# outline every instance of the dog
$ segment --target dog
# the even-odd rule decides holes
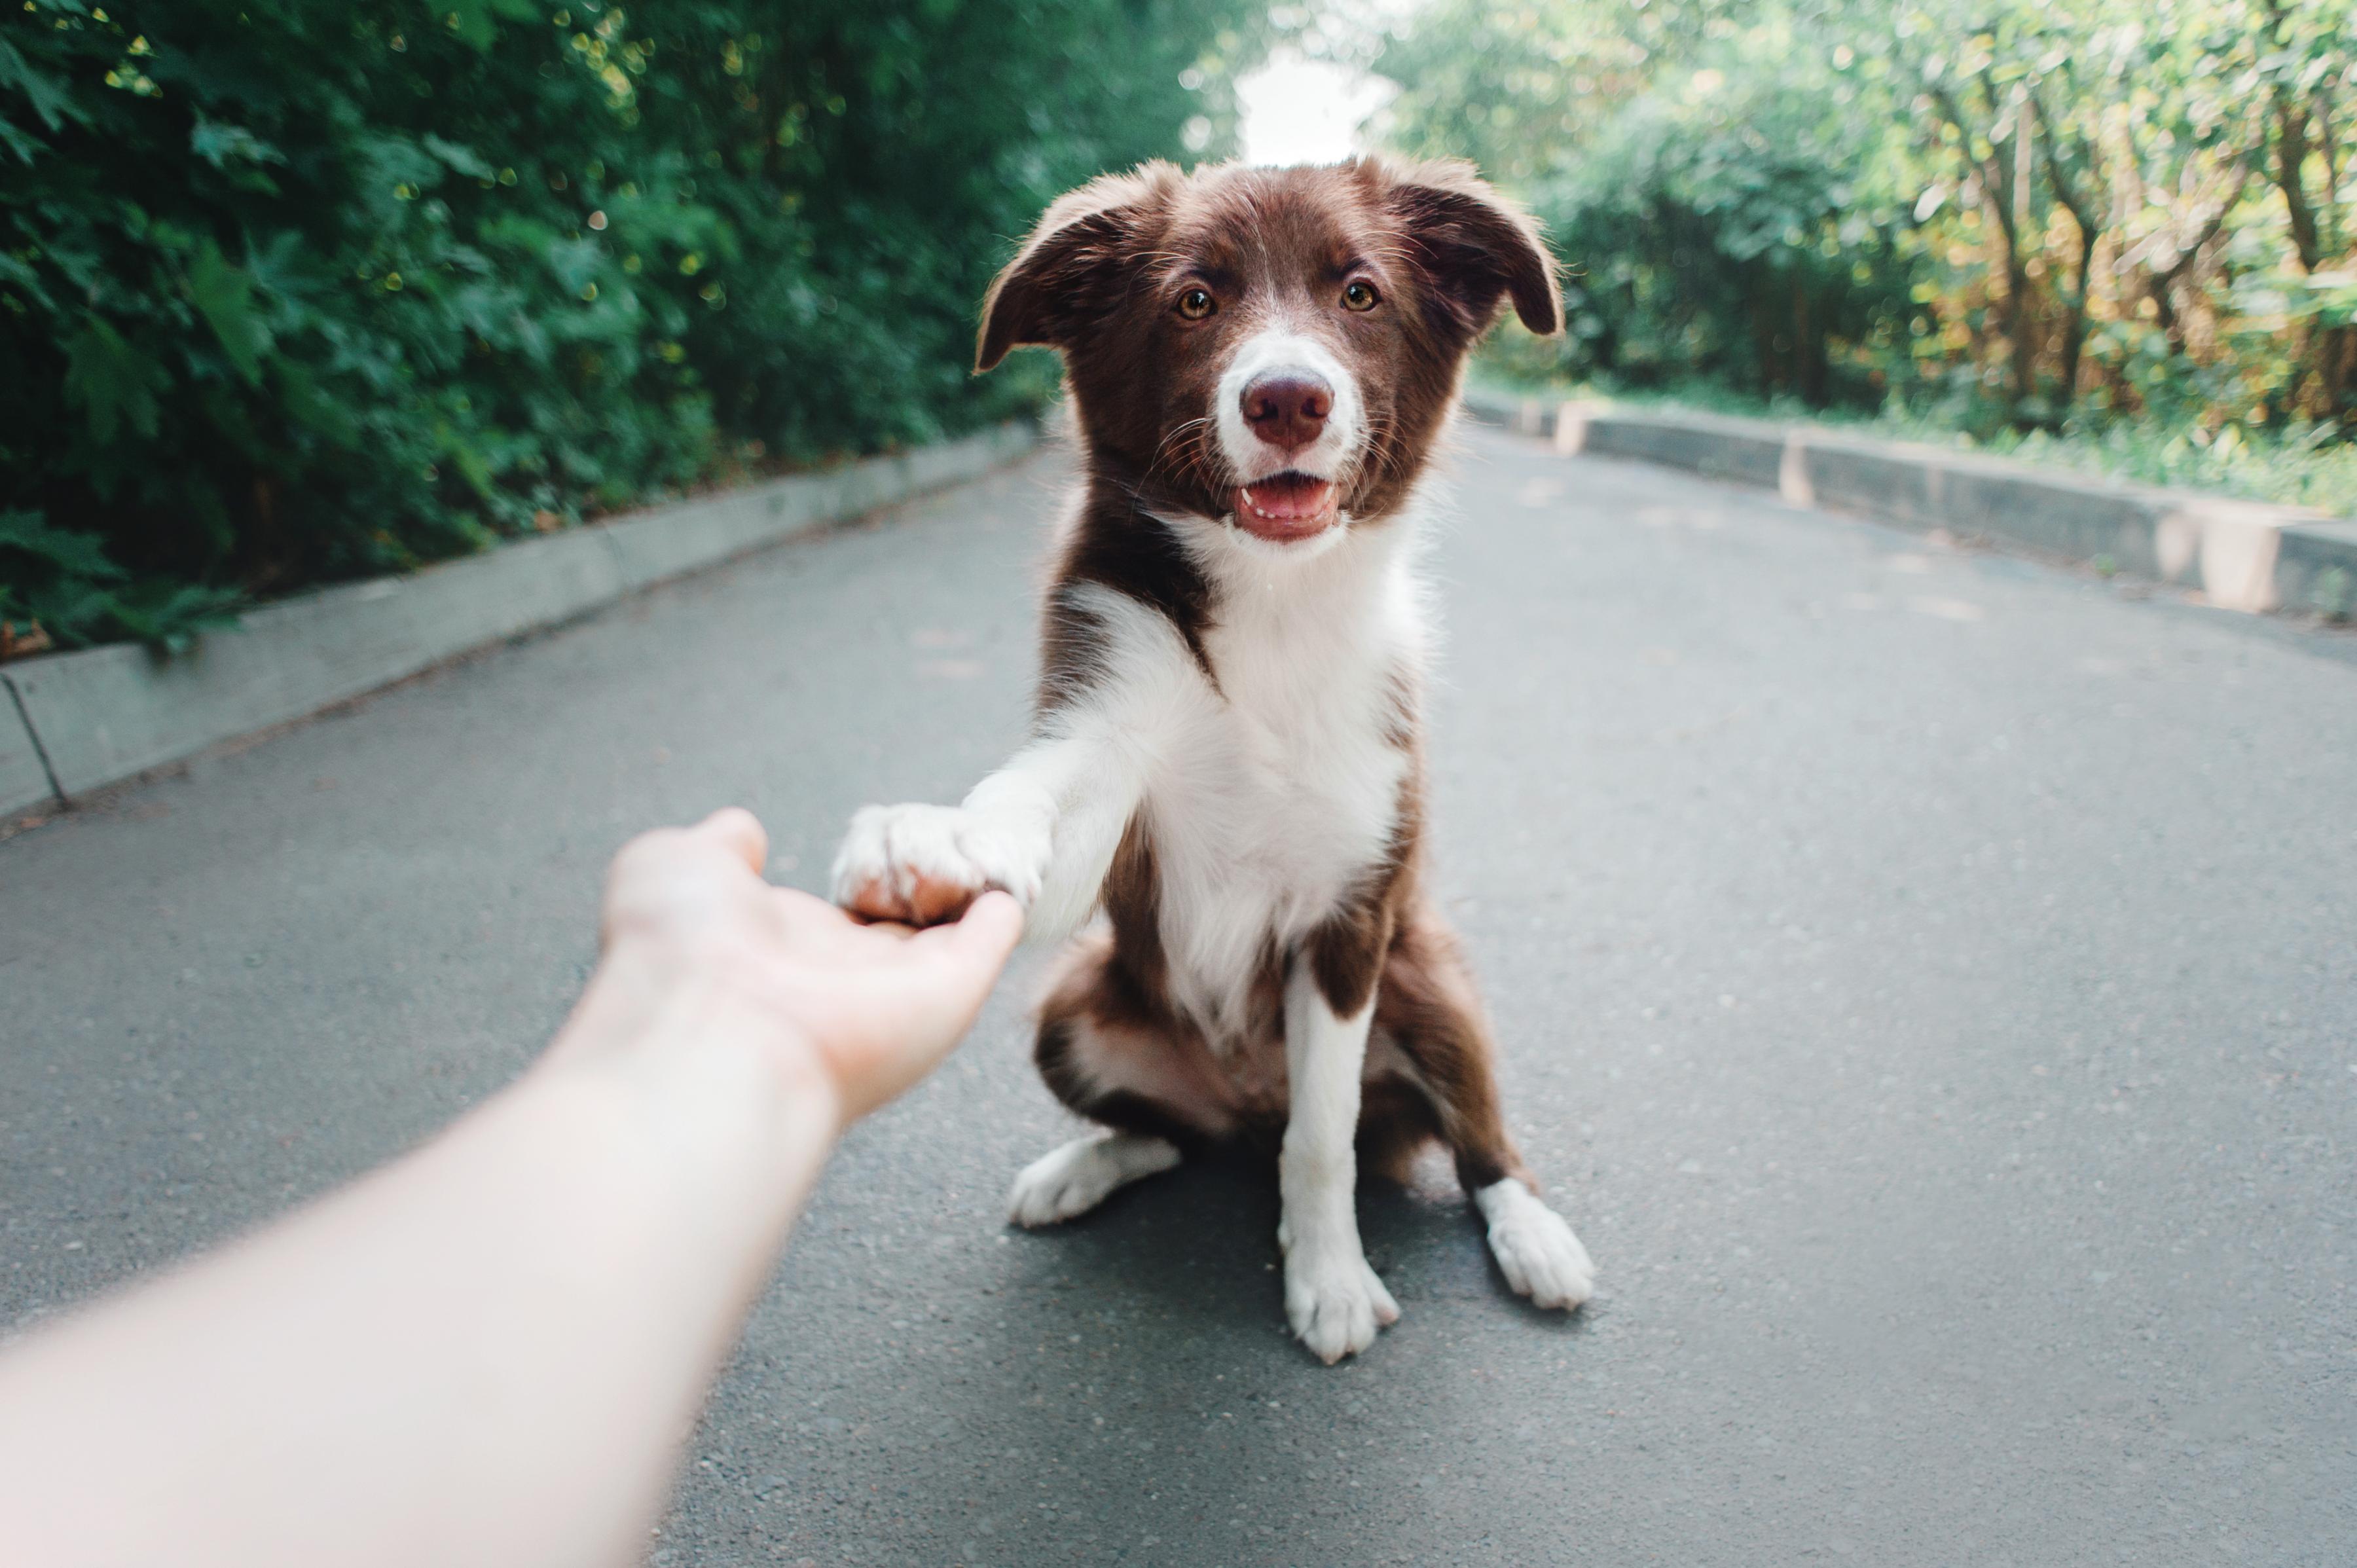
[[[1039,1006],[1035,1060],[1052,1093],[1101,1129],[1036,1161],[1013,1184],[1012,1219],[1028,1227],[1065,1221],[1210,1142],[1254,1135],[1277,1144],[1286,1310],[1293,1331],[1327,1364],[1367,1349],[1399,1308],[1363,1255],[1353,1197],[1361,1161],[1394,1176],[1435,1139],[1448,1146],[1506,1282],[1542,1307],[1575,1308],[1591,1294],[1593,1265],[1570,1227],[1543,1202],[1501,1115],[1491,1030],[1468,969],[1423,877],[1422,688],[1431,634],[1415,562],[1427,468],[1454,412],[1464,360],[1507,303],[1534,333],[1562,326],[1555,269],[1533,221],[1462,164],[1365,157],[1326,167],[1180,169],[1159,162],[1099,179],[1056,200],[987,293],[978,340],[977,374],[1021,345],[1060,350],[1085,473],[1046,592],[1040,674],[1028,741],[959,804],[867,807],[856,815],[832,873],[836,902],[864,918],[928,925],[954,918],[985,888],[1017,897],[1032,940],[1068,939]]]

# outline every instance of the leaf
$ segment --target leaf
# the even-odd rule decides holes
[[[0,40],[0,85],[11,86],[27,98],[48,131],[58,131],[68,118],[79,124],[87,124],[87,115],[73,102],[68,91],[34,70],[19,52],[5,40]]]
[[[35,160],[35,156],[43,149],[43,144],[4,119],[0,119],[0,144],[4,144],[23,164],[31,165]]]
[[[111,324],[93,315],[85,329],[67,346],[67,369],[63,385],[69,400],[85,410],[93,439],[102,445],[112,442],[125,417],[137,435],[152,438],[159,426],[156,391],[170,383],[165,369],[128,343]]]
[[[442,453],[448,457],[468,486],[483,498],[490,499],[495,489],[494,477],[484,456],[446,423],[436,428],[437,443]]]
[[[254,310],[251,277],[244,269],[229,263],[212,240],[202,242],[190,263],[188,275],[188,296],[211,328],[237,373],[251,385],[259,381],[262,356],[272,345],[268,329]]]
[[[285,155],[245,128],[211,121],[199,114],[190,132],[190,149],[216,168],[225,168],[233,161],[255,164],[285,164]]]
[[[497,25],[489,5],[483,0],[448,0],[448,10],[435,6],[446,18],[457,36],[480,51],[488,51],[497,38]]]
[[[117,581],[126,576],[124,570],[107,557],[103,542],[96,535],[49,527],[39,510],[0,510],[0,548],[33,556],[65,575],[97,581]]]
[[[440,0],[439,5],[429,0],[429,7],[461,38],[480,51],[488,51],[497,39],[499,17],[523,22],[540,20],[538,9],[530,0]]]
[[[55,301],[42,285],[38,275],[31,266],[13,256],[0,254],[0,285],[19,289],[43,309],[54,312],[56,308]]]
[[[206,628],[235,621],[243,596],[233,590],[196,584],[171,584],[158,581],[143,583],[108,596],[112,619],[128,635],[172,655],[186,652]]]
[[[422,137],[422,145],[425,150],[460,174],[479,179],[496,178],[496,169],[468,147],[448,141],[429,133]]]
[[[273,364],[282,403],[294,421],[339,448],[353,448],[360,443],[361,426],[350,411],[323,392],[310,370],[291,360],[280,359]]]

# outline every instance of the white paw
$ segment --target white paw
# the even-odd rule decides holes
[[[837,905],[870,918],[928,926],[958,918],[976,897],[987,889],[1006,890],[1028,909],[1039,893],[1049,851],[1045,843],[1027,843],[963,808],[920,804],[865,807],[856,814],[834,865],[832,895]]]
[[[1476,1202],[1487,1220],[1489,1245],[1511,1287],[1541,1307],[1571,1309],[1588,1300],[1593,1292],[1595,1269],[1588,1254],[1567,1223],[1518,1179],[1507,1177],[1476,1193]]]
[[[1109,1132],[1077,1140],[1046,1155],[1017,1174],[1009,1196],[1010,1218],[1015,1224],[1033,1228],[1061,1222],[1090,1210],[1122,1185],[1177,1165],[1181,1158],[1178,1149],[1166,1140]]]
[[[1297,1336],[1310,1351],[1329,1365],[1370,1348],[1381,1327],[1395,1322],[1401,1315],[1394,1298],[1354,1245],[1346,1249],[1296,1250],[1287,1253],[1285,1267],[1286,1298],[1288,1321]]]

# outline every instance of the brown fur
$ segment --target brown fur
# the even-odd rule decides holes
[[[1221,514],[1233,481],[1201,417],[1231,344],[1264,319],[1249,301],[1196,322],[1176,315],[1169,301],[1195,281],[1230,285],[1250,264],[1321,295],[1349,277],[1366,277],[1394,307],[1364,315],[1329,313],[1322,328],[1330,348],[1358,371],[1374,436],[1372,453],[1345,488],[1340,504],[1358,520],[1374,520],[1398,508],[1421,475],[1454,397],[1464,356],[1508,297],[1534,332],[1556,331],[1562,312],[1552,263],[1529,219],[1503,203],[1463,164],[1360,159],[1329,168],[1270,170],[1222,167],[1188,177],[1165,163],[1100,179],[1058,200],[989,292],[975,365],[987,371],[1013,347],[1034,343],[1061,349],[1092,477],[1081,532],[1121,528],[1142,507]]]
[[[1212,169],[1189,177],[1163,163],[1101,179],[1058,200],[990,291],[976,349],[979,371],[1022,344],[1062,349],[1087,466],[1085,499],[1062,547],[1048,597],[1039,704],[1048,711],[1086,689],[1102,659],[1101,634],[1071,596],[1083,584],[1114,589],[1168,618],[1216,691],[1220,679],[1204,640],[1220,610],[1205,577],[1148,512],[1222,515],[1236,483],[1202,414],[1238,336],[1257,330],[1267,316],[1238,283],[1249,272],[1286,297],[1325,296],[1362,277],[1392,308],[1297,316],[1354,371],[1368,410],[1369,451],[1337,484],[1351,527],[1382,527],[1412,492],[1454,403],[1463,356],[1507,300],[1534,331],[1555,331],[1562,314],[1552,265],[1532,223],[1459,164],[1359,160],[1319,170]],[[1418,681],[1398,671],[1388,738],[1412,758],[1388,844],[1302,947],[1328,1004],[1346,1016],[1375,1002],[1359,1133],[1370,1168],[1394,1175],[1432,1138],[1447,1142],[1468,1188],[1526,1172],[1501,1120],[1490,1030],[1456,943],[1421,890],[1422,793]],[[1170,1003],[1151,825],[1142,815],[1129,824],[1103,890],[1110,930],[1076,940],[1042,1001],[1036,1059],[1052,1091],[1075,1112],[1108,1125],[1189,1143],[1240,1134],[1275,1137],[1285,1119],[1282,985],[1290,955],[1271,945],[1257,962],[1245,1039],[1212,1043]],[[1201,284],[1236,303],[1200,321],[1171,308],[1181,291]]]
[[[1222,1052],[1130,967],[1143,943],[1123,941],[1115,929],[1076,940],[1041,1003],[1034,1058],[1050,1090],[1074,1112],[1121,1130],[1167,1137],[1185,1147],[1243,1134],[1273,1147],[1284,1125],[1281,967],[1270,961],[1257,981],[1252,1037]],[[1493,1037],[1457,941],[1436,910],[1421,900],[1394,913],[1374,985],[1375,1013],[1361,1110],[1360,1144],[1369,1170],[1399,1181],[1418,1151],[1436,1139],[1447,1145],[1467,1192],[1508,1176],[1531,1177],[1505,1123],[1495,1079]]]

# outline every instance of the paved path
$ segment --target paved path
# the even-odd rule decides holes
[[[1494,999],[1515,1123],[1600,1264],[1600,1297],[1568,1323],[1506,1297],[1464,1212],[1427,1195],[1368,1194],[1366,1236],[1406,1316],[1361,1362],[1326,1370],[1285,1337],[1267,1176],[1243,1166],[1181,1171],[1059,1234],[1010,1234],[999,1208],[1008,1176],[1067,1130],[1026,1064],[1018,974],[945,1074],[850,1140],[714,1400],[654,1560],[675,1564],[1415,1563],[2346,1563],[2357,1558],[2357,671],[2349,642],[2127,597],[2091,580],[1784,509],[1757,495],[1472,433],[1460,465],[1461,516],[1433,555],[1452,633],[1434,745],[1440,880]],[[1024,709],[1037,532],[1064,469],[1052,455],[871,525],[793,545],[423,681],[0,845],[0,1323],[18,1323],[256,1220],[408,1145],[518,1070],[584,974],[599,867],[631,829],[743,800],[771,822],[782,876],[813,886],[850,810],[868,799],[952,798],[1010,745]]]

